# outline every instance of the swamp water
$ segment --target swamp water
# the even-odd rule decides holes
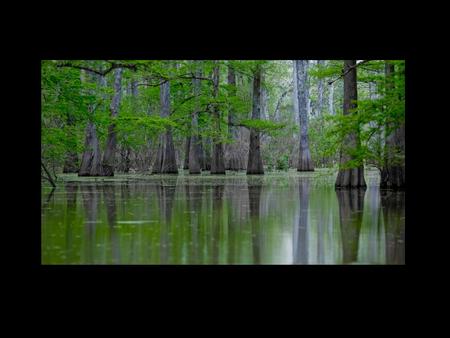
[[[178,175],[174,176],[142,176],[135,178],[118,175],[112,179],[79,179],[74,175],[64,175],[57,189],[42,186],[41,245],[42,264],[405,264],[405,192],[379,191],[377,172],[366,171],[367,190],[334,190],[334,176],[317,172],[308,174],[294,172],[262,176],[230,175],[223,177]]]

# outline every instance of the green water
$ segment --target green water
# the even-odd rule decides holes
[[[183,176],[150,176],[134,179],[119,176],[111,180],[91,180],[70,181],[74,176],[63,177],[66,181],[53,190],[46,186],[42,186],[42,209],[41,240],[43,264],[405,264],[405,238],[404,194],[378,190],[378,175],[366,173],[368,188],[364,191],[335,191],[333,184],[334,177],[323,177],[319,174],[283,174],[261,177],[238,175],[215,178],[208,176],[195,177]]]

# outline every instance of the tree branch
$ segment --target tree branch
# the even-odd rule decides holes
[[[337,78],[336,79],[329,82],[328,81],[328,85],[331,85],[338,80],[343,77],[353,69],[359,66],[373,60],[363,60],[362,62],[358,63],[351,67],[350,67]]]
[[[67,67],[74,68],[91,72],[97,74],[101,76],[104,76],[113,70],[117,68],[127,68],[132,70],[135,71],[137,70],[137,66],[133,64],[124,64],[120,63],[110,62],[110,66],[108,69],[101,71],[103,70],[97,70],[89,67],[83,66],[74,65],[69,62],[65,62],[67,63],[58,64],[57,67],[59,68],[63,67]]]
[[[41,176],[45,178],[50,182],[53,187],[56,187],[56,185],[47,169],[44,164],[42,160],[41,161],[41,165],[45,172],[47,176],[48,177],[44,177],[42,174]]]

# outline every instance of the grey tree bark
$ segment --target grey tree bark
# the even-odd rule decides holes
[[[63,173],[77,173],[79,170],[79,160],[78,155],[76,151],[70,151],[66,154],[66,158],[65,160],[63,169]],[[68,113],[67,120],[67,125],[73,127],[71,126],[75,126],[76,122],[74,116],[70,113]],[[71,132],[70,131],[70,136],[73,141],[74,139],[75,145],[76,143],[76,136]]]
[[[267,120],[268,118],[267,109],[267,105],[268,99],[267,90],[263,84],[264,84],[264,74],[262,74],[261,77],[261,84],[262,82],[261,89],[261,117],[259,117],[263,120]]]
[[[317,111],[316,115],[321,117],[322,113],[324,97],[324,87],[323,80],[324,79],[320,78],[318,80],[318,94]],[[317,63],[319,67],[323,67],[325,62],[324,60],[318,60]]]
[[[274,121],[279,121],[280,119],[280,109],[284,99],[285,99],[286,96],[288,92],[287,90],[283,92],[278,100],[274,113]],[[297,103],[298,105],[298,102]]]
[[[190,149],[191,137],[190,135],[186,137],[185,142],[185,155],[184,159],[183,168],[185,170],[189,169],[189,157]]]
[[[78,176],[102,176],[101,155],[100,146],[98,140],[95,123],[94,124],[93,117],[96,109],[96,105],[89,105],[88,110],[89,116],[89,120],[86,127],[84,147],[84,151],[82,155],[81,161],[80,168],[78,172]],[[91,74],[86,72],[82,77],[82,81],[98,81],[100,86],[104,86],[106,82],[103,76],[99,76]]]
[[[199,108],[199,101],[198,96],[200,93],[200,79],[192,79],[193,86],[196,103],[196,107],[194,112],[192,113],[191,126],[191,135],[189,145],[189,155],[188,159],[189,173],[192,174],[201,174],[201,166],[202,154],[203,150],[201,146],[201,140],[199,137],[198,114]],[[200,68],[197,64],[196,76],[201,76]]]
[[[405,180],[405,166],[403,157],[405,153],[405,126],[403,122],[398,128],[393,131],[390,135],[386,135],[385,144],[385,164],[381,171],[381,177],[380,186],[381,188],[400,189],[404,189],[406,185]],[[385,68],[386,82],[386,92],[385,96],[389,98],[391,92],[394,88],[393,78],[395,70],[394,65],[386,62]]]
[[[298,92],[297,73],[297,64],[295,60],[293,62],[293,98],[294,116],[294,120],[296,124],[299,123],[299,111],[298,96]]]
[[[178,170],[176,162],[175,151],[171,129],[169,128],[166,132],[160,135],[159,146],[156,160],[153,166],[153,174],[178,174]],[[160,85],[160,89],[161,117],[168,117],[170,114],[170,84],[168,80]]]
[[[328,105],[329,114],[334,115],[335,115],[334,108],[334,83],[332,83],[329,87]]]
[[[117,68],[114,72],[114,93],[112,101],[110,107],[111,117],[113,120],[108,129],[108,134],[106,142],[106,146],[103,158],[102,165],[102,176],[114,176],[115,156],[117,143],[116,126],[114,119],[118,116],[120,103],[122,95],[122,68]]]
[[[299,115],[300,131],[299,158],[297,169],[297,171],[314,171],[314,167],[311,158],[308,136],[308,101],[309,93],[308,89],[307,60],[295,60],[296,68],[296,72],[294,80],[297,84],[297,98]]]
[[[222,141],[220,140],[221,136],[221,114],[219,110],[218,104],[214,104],[212,113],[213,115],[216,131],[219,135],[213,139],[213,150],[211,162],[211,174],[225,174],[224,150]],[[219,89],[219,66],[217,63],[213,71],[213,86],[214,84],[213,94],[214,98],[217,98]]]
[[[311,88],[310,83],[310,77],[308,76],[306,76],[306,81],[305,83],[307,95],[306,94],[307,108],[307,116],[308,118],[312,116],[313,112],[312,109],[312,105],[310,92]],[[305,71],[306,75],[308,74],[308,70],[310,66],[310,62],[312,62],[312,60],[304,60],[305,62]]]
[[[228,121],[229,125],[228,129],[231,140],[232,138],[232,143],[227,145],[226,149],[227,167],[228,170],[237,171],[240,169],[240,160],[238,150],[239,145],[238,144],[238,129],[232,125],[236,122],[236,118],[235,113],[231,107],[228,114]],[[230,66],[228,66],[228,85],[232,86],[230,90],[230,96],[232,97],[236,95],[236,75],[234,69]]]
[[[362,164],[355,168],[345,168],[345,165],[355,157],[349,153],[360,147],[359,132],[357,131],[352,131],[347,136],[341,148],[340,155],[340,167],[335,186],[337,188],[355,188],[359,187],[364,188],[366,187],[364,176],[364,168]],[[344,60],[344,72],[347,72],[344,78],[344,93],[343,114],[345,115],[356,114],[356,112],[351,112],[357,108],[356,99],[357,101],[357,83],[356,60]]]
[[[261,155],[260,146],[260,132],[251,128],[250,131],[250,142],[249,149],[247,170],[247,174],[264,174],[264,169]],[[255,70],[253,76],[253,91],[252,114],[252,119],[256,120],[260,119],[261,109],[261,79],[262,71],[260,66],[258,65]]]
[[[211,169],[211,164],[212,160],[211,151],[212,148],[211,137],[207,137],[203,140],[205,141],[201,143],[202,151],[201,155],[202,157],[202,170],[205,170],[210,171]]]

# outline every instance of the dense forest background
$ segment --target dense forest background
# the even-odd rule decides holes
[[[285,171],[292,169],[309,172],[321,167],[337,171],[336,187],[364,187],[364,166],[376,167],[381,173],[381,187],[401,188],[405,186],[404,154],[405,150],[405,62],[401,60],[156,60],[43,60],[42,64],[41,83],[41,163],[43,179],[55,184],[60,173],[76,173],[80,176],[111,176],[115,173],[190,174],[227,174],[244,170],[248,174],[263,174],[274,170]]]

